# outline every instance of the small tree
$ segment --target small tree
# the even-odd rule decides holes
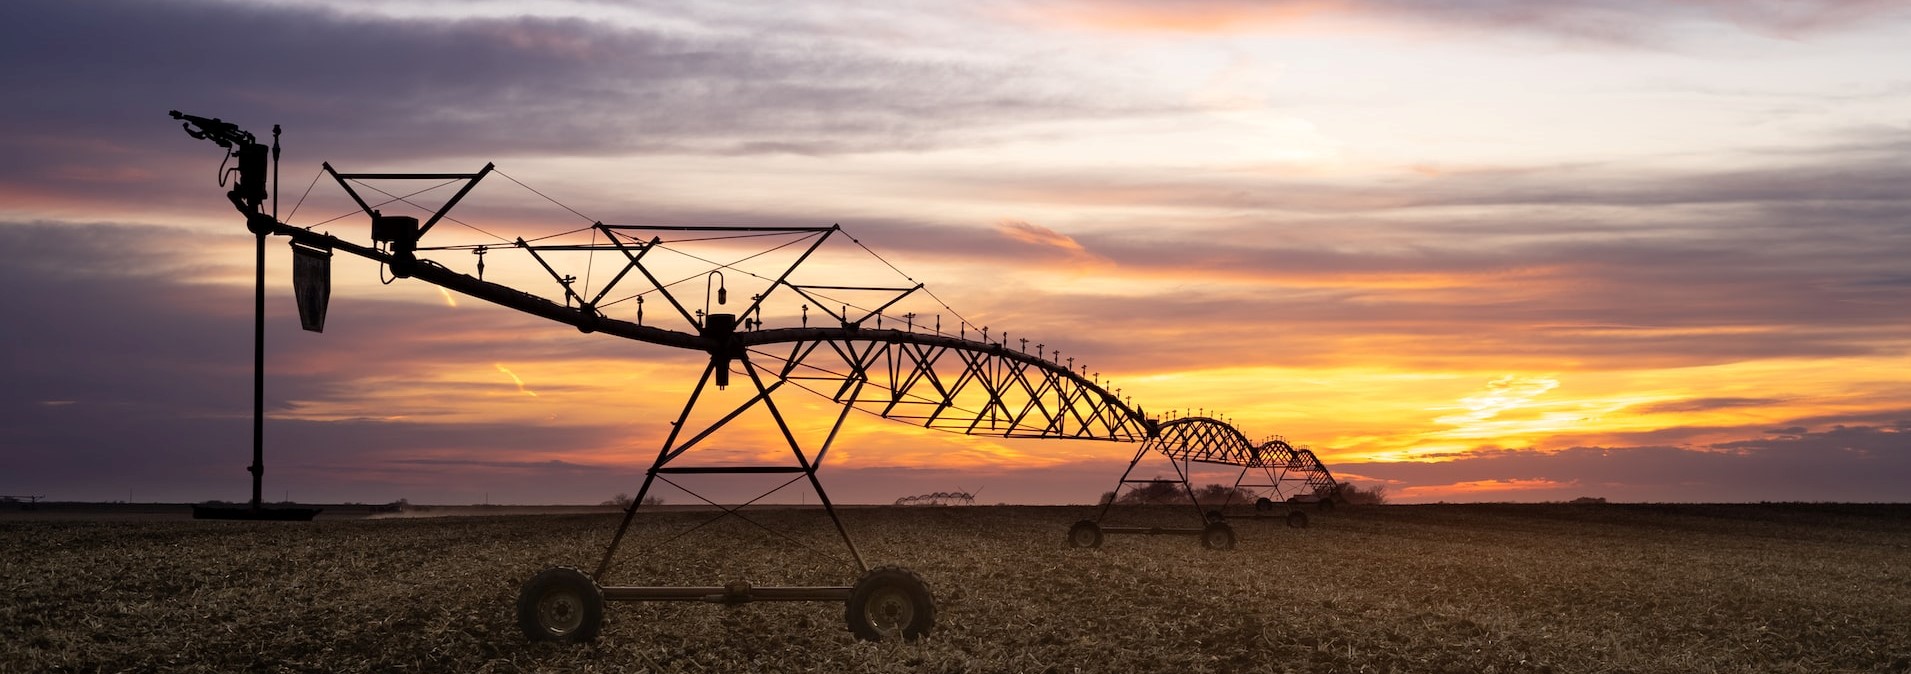
[[[1377,485],[1364,489],[1353,483],[1347,483],[1339,486],[1337,493],[1339,498],[1346,503],[1354,505],[1377,505],[1387,503],[1386,485]]]
[[[1188,489],[1179,481],[1158,479],[1146,483],[1120,496],[1116,503],[1124,505],[1163,504],[1187,504],[1189,500]],[[1252,491],[1237,489],[1233,486],[1215,483],[1196,489],[1194,496],[1197,503],[1206,506],[1219,506],[1225,503],[1251,503],[1257,497]],[[1113,498],[1113,492],[1104,492],[1101,503],[1106,503]]]
[[[1213,506],[1217,507],[1230,503],[1238,504],[1243,503],[1253,503],[1257,495],[1250,491],[1218,483],[1206,485],[1195,492],[1195,496],[1197,503],[1204,506]]]
[[[1154,480],[1121,495],[1117,503],[1127,505],[1187,503],[1187,497],[1180,483],[1168,480]]]
[[[610,500],[601,503],[600,505],[607,506],[614,506],[619,508],[628,509],[633,501],[632,497],[628,494],[624,493],[618,493]],[[664,499],[659,496],[654,495],[647,495],[642,501],[641,505],[646,506],[658,506],[664,504]]]

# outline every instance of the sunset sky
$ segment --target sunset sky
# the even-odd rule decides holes
[[[451,216],[508,240],[609,223],[841,226],[883,259],[850,247],[812,263],[818,278],[888,284],[920,281],[969,321],[1063,350],[1151,411],[1218,410],[1256,439],[1276,434],[1315,450],[1343,481],[1385,487],[1395,502],[1604,498],[1617,501],[1911,500],[1911,69],[1911,6],[1891,0],[1492,0],[807,2],[271,2],[9,0],[0,14],[0,493],[65,500],[242,501],[249,494],[252,240],[217,186],[218,148],[185,136],[167,110],[221,118],[263,135],[283,125],[282,219],[365,242],[367,225],[338,189],[316,175],[323,160],[345,171],[471,172],[491,161],[508,177],[488,177]],[[595,503],[636,488],[705,356],[576,330],[404,280],[383,286],[375,264],[340,256],[326,333],[300,332],[282,239],[270,256],[266,498],[312,502]],[[968,438],[855,415],[822,475],[838,500],[877,504],[920,492],[981,489],[980,502],[1081,503],[1114,486],[1133,444]],[[465,224],[444,224],[425,243],[495,243]],[[737,430],[737,448],[777,449],[760,423]],[[802,423],[828,423],[819,399]]]

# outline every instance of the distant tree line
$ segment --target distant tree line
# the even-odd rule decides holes
[[[1189,503],[1190,494],[1181,482],[1169,480],[1154,480],[1132,489],[1117,498],[1116,492],[1103,492],[1100,503],[1107,503],[1112,500],[1119,505],[1160,505]],[[1216,483],[1204,486],[1194,490],[1192,496],[1197,504],[1218,506],[1226,503],[1253,503],[1258,496],[1253,491]]]
[[[628,493],[618,493],[611,499],[599,504],[603,506],[614,506],[620,508],[629,508],[633,499]],[[646,506],[659,506],[665,503],[664,498],[654,495],[647,495],[643,500],[641,505]]]
[[[1345,483],[1340,485],[1336,493],[1337,498],[1343,502],[1352,505],[1374,505],[1385,504],[1388,500],[1385,485],[1376,485],[1365,488],[1353,483]]]

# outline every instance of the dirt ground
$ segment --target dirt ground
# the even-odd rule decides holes
[[[935,631],[920,641],[857,642],[845,629],[840,603],[674,604],[612,603],[600,639],[581,647],[528,642],[512,613],[521,583],[549,565],[594,567],[617,522],[614,513],[375,519],[330,513],[311,523],[192,521],[167,512],[69,517],[17,512],[0,520],[0,672],[137,671],[440,672],[599,671],[1038,672],[1911,672],[1911,505],[1380,505],[1311,513],[1311,528],[1287,528],[1282,517],[1234,517],[1237,550],[1206,550],[1188,536],[1110,536],[1099,549],[1070,549],[1063,535],[1089,508],[1045,507],[857,508],[843,515],[866,561],[907,566],[927,580],[937,601]],[[697,529],[708,512],[642,512],[607,581],[613,585],[847,584],[857,575],[836,531],[814,509],[755,511],[760,527],[731,517]]]

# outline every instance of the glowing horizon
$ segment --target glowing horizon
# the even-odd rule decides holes
[[[180,134],[165,109],[222,117],[260,134],[283,123],[282,217],[363,241],[363,216],[318,170],[463,172],[498,166],[426,243],[493,243],[485,277],[555,297],[546,272],[511,256],[509,242],[608,224],[841,226],[882,260],[847,245],[818,252],[817,275],[929,287],[940,301],[899,307],[956,333],[962,319],[1066,352],[1149,411],[1219,410],[1253,438],[1282,435],[1361,485],[1388,487],[1399,501],[1623,499],[1911,499],[1911,277],[1906,277],[1911,90],[1876,74],[1876,63],[1904,61],[1911,11],[1865,2],[1704,4],[1563,1],[1510,12],[1496,2],[1031,1],[783,7],[625,3],[111,2],[103,11],[32,0],[10,7],[0,64],[24,94],[0,137],[16,162],[0,172],[0,225],[12,350],[0,472],[48,490],[110,499],[157,470],[185,500],[229,495],[245,478],[231,467],[245,440],[252,242],[214,184],[217,150]],[[701,368],[704,355],[588,335],[408,280],[388,284],[362,259],[335,259],[332,322],[324,336],[294,333],[282,242],[268,263],[271,480],[338,499],[454,501],[477,489],[537,502],[596,502],[635,487]],[[1131,444],[1006,442],[932,432],[853,413],[828,461],[853,494],[880,503],[910,485],[990,479],[1010,501],[1091,501],[1134,452]],[[688,279],[705,258],[731,262],[755,250],[730,241],[659,252],[658,265]],[[754,421],[723,443],[727,458],[765,457],[783,442]],[[608,260],[565,259],[585,287],[600,288]],[[44,36],[93,34],[114,49],[82,49]],[[766,308],[765,319],[793,325],[802,310],[787,301]],[[440,187],[388,208],[433,207],[450,190]],[[733,302],[763,285],[740,272],[728,279]],[[646,324],[682,323],[665,304],[647,303]],[[467,273],[475,257],[441,250],[436,259]],[[234,65],[204,52],[214,42],[249,57]],[[605,310],[632,321],[637,303],[621,296]]]

